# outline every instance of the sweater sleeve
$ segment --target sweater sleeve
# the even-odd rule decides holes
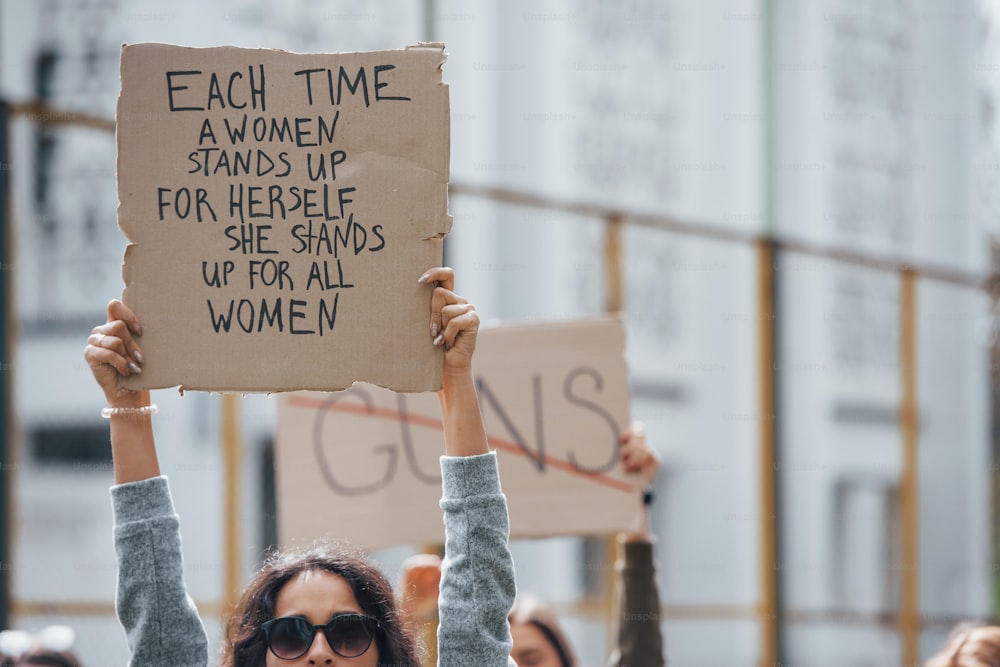
[[[445,547],[439,600],[438,667],[516,667],[510,656],[512,642],[507,618],[516,593],[513,562],[508,546],[509,527],[506,500],[501,491],[496,456],[491,453],[477,456],[441,458],[445,538]]]
[[[608,660],[609,667],[661,667],[665,666],[660,614],[660,604],[652,542],[626,541],[618,544],[624,556],[615,566],[619,576],[617,608],[619,616],[616,620],[616,644]]]
[[[114,535],[118,569],[116,612],[125,632],[132,655],[129,665],[148,667],[206,667],[208,658],[207,634],[193,602],[187,594],[183,574],[179,519],[174,510],[166,477],[159,477],[111,487],[114,522]]]

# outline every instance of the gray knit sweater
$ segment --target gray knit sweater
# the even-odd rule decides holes
[[[514,666],[507,616],[515,595],[513,563],[508,547],[508,521],[506,501],[501,491],[495,454],[470,457],[441,457],[446,548],[441,584],[438,664],[442,667],[471,667]],[[165,476],[111,487],[115,526],[114,530],[118,569],[117,614],[125,630],[132,655],[129,665],[137,667],[205,667],[208,663],[207,634],[184,584],[178,520]]]

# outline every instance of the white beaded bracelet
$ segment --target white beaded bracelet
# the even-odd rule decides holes
[[[112,416],[123,415],[131,416],[152,415],[158,413],[158,407],[155,403],[150,405],[139,407],[104,407],[101,411],[101,416],[106,419],[110,419]]]

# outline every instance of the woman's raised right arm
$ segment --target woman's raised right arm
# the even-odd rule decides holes
[[[141,336],[142,328],[134,313],[120,301],[114,299],[108,306],[106,323],[94,328],[88,340],[84,355],[111,409],[110,424],[115,483],[111,490],[118,575],[116,613],[125,630],[132,656],[130,665],[149,667],[206,666],[208,660],[207,635],[184,583],[178,518],[174,510],[166,478],[160,476],[150,413],[140,409],[151,404],[149,391],[129,391],[118,387],[118,377],[140,373],[144,357],[133,336]]]

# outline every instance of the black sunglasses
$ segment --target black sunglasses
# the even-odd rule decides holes
[[[337,655],[346,658],[354,658],[363,654],[369,649],[380,626],[377,619],[356,613],[342,613],[334,615],[326,625],[312,625],[304,617],[294,616],[276,618],[263,623],[262,627],[268,647],[275,656],[284,660],[294,660],[303,656],[310,650],[317,631],[322,631],[328,644]]]

